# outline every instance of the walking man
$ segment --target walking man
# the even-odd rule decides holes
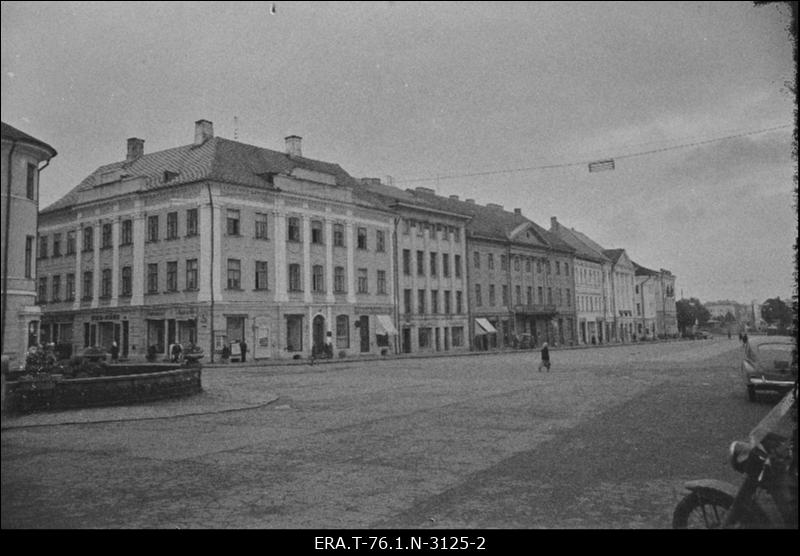
[[[544,342],[541,351],[541,362],[538,368],[538,371],[541,372],[543,367],[546,368],[547,372],[550,372],[551,363],[550,362],[549,350],[547,342]]]

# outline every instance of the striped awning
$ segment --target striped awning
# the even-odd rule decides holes
[[[485,318],[476,318],[475,320],[479,327],[476,330],[477,333],[497,333],[497,331],[489,321]]]
[[[398,332],[393,323],[389,315],[377,315],[377,333],[380,335],[388,334],[397,336]]]

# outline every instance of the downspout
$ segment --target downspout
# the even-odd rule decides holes
[[[214,362],[215,335],[214,318],[215,303],[214,290],[214,272],[215,266],[214,262],[215,254],[215,244],[214,231],[215,229],[213,200],[210,181],[206,181],[210,210],[210,222],[211,226],[210,235],[210,286],[210,328],[211,332],[210,337],[210,363]]]
[[[12,145],[8,155],[7,176],[7,195],[6,218],[4,236],[3,279],[2,306],[2,332],[0,332],[0,353],[4,353],[4,338],[6,329],[7,298],[8,286],[8,278],[9,266],[8,262],[9,252],[10,230],[11,200],[12,168],[12,156],[17,145],[17,141],[12,141]]]
[[[400,353],[399,347],[400,337],[400,309],[399,286],[399,266],[398,253],[399,249],[398,242],[398,230],[400,217],[394,217],[394,230],[393,247],[394,251],[393,255],[394,259],[394,270],[393,274],[394,290],[395,312],[395,325],[397,332],[394,343],[395,351],[395,355]]]

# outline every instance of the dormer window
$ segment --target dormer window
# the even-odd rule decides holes
[[[163,182],[165,182],[166,183],[175,179],[180,175],[178,174],[180,173],[167,170],[165,170],[163,174]]]

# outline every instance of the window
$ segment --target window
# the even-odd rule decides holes
[[[451,327],[451,344],[454,348],[464,346],[463,342],[464,332],[463,327],[460,326],[456,327]]]
[[[430,275],[435,277],[436,275],[437,277],[437,258],[438,254],[434,252],[433,252],[431,253],[430,254]]]
[[[255,213],[255,239],[263,239],[265,240],[269,238],[268,229],[268,215],[264,213]]]
[[[367,250],[367,228],[359,227],[357,231],[357,248],[363,250]]]
[[[48,236],[39,236],[38,258],[47,258],[48,254]]]
[[[376,252],[385,252],[385,232],[379,229],[376,233]]]
[[[194,236],[198,234],[198,209],[194,208],[192,209],[187,209],[186,214],[186,236]]]
[[[561,273],[561,266],[560,261],[556,261],[555,264],[555,273],[556,275],[560,275]]]
[[[536,259],[536,269],[537,273],[541,273],[542,271],[542,263],[541,259]]]
[[[431,290],[431,314],[439,314],[439,291],[434,289],[435,290]]]
[[[377,294],[387,294],[386,285],[386,270],[377,270]]]
[[[100,298],[111,298],[111,293],[112,274],[111,269],[103,269],[101,275],[101,287]]]
[[[521,265],[520,258],[517,256],[515,256],[514,259],[514,270],[516,271],[520,271],[521,269]]]
[[[418,314],[425,314],[426,312],[425,307],[426,309],[425,297],[426,297],[425,293],[426,293],[424,289],[419,289],[417,294],[418,308]]]
[[[476,306],[482,306],[481,288],[480,284],[476,284],[475,287],[475,296]]]
[[[457,291],[456,294],[456,314],[461,314],[463,311],[463,296],[461,291]]]
[[[75,231],[68,231],[66,238],[66,254],[69,255],[75,254],[76,250],[76,235]]]
[[[186,262],[186,289],[191,291],[192,290],[198,290],[198,259],[187,259]]]
[[[318,244],[322,244],[324,240],[323,239],[323,226],[322,222],[314,219],[311,223],[311,243]]]
[[[288,290],[291,292],[297,292],[302,291],[301,284],[300,265],[295,263],[289,265],[288,272],[289,273]]]
[[[227,261],[227,289],[241,289],[241,261],[238,259],[229,259]]]
[[[506,255],[502,255],[500,256],[501,270],[508,270],[508,263]]]
[[[461,278],[462,274],[461,256],[459,255],[455,255],[454,259],[455,273],[456,278]]]
[[[503,306],[507,306],[509,305],[508,292],[508,286],[506,285],[502,285],[502,304]]]
[[[552,288],[548,287],[547,292],[547,303],[551,305],[553,304],[553,301]]]
[[[551,274],[552,270],[551,263],[550,259],[545,261],[546,267],[546,274]]]
[[[133,235],[132,230],[132,220],[127,219],[122,221],[121,226],[121,245],[129,245],[133,243],[132,239]]]
[[[69,273],[66,275],[65,292],[65,301],[71,301],[75,299],[75,273]]]
[[[132,292],[132,267],[128,266],[124,266],[121,271],[121,296],[130,296]]]
[[[167,215],[167,232],[166,239],[170,240],[178,238],[178,212],[169,212]]]
[[[542,304],[544,303],[543,294],[543,288],[544,287],[541,286],[537,287],[538,304]]]
[[[93,251],[93,228],[90,226],[83,228],[83,251]]]
[[[490,283],[489,287],[489,291],[488,295],[489,295],[488,301],[490,306],[495,306],[496,302],[496,294],[495,285]]]
[[[148,264],[147,273],[147,292],[151,294],[158,293],[158,263],[152,263]]]
[[[61,257],[61,243],[62,233],[55,233],[53,237],[53,250],[52,257]]]
[[[411,276],[411,253],[409,249],[403,249],[403,274],[407,276]]]
[[[566,290],[566,303],[567,307],[571,307],[571,291],[568,287]]]
[[[167,283],[166,288],[168,292],[174,292],[178,291],[178,265],[177,261],[168,261],[167,264],[167,268],[166,273]]]
[[[82,297],[84,300],[88,300],[92,298],[93,292],[93,271],[85,271],[83,274],[83,278]]]
[[[159,219],[158,215],[153,215],[148,217],[147,222],[147,242],[158,242],[159,226]]]
[[[445,289],[444,294],[444,313],[448,315],[451,314],[451,308],[452,310],[451,303],[451,291]]]
[[[487,268],[491,270],[491,269],[495,269],[493,253],[492,255],[491,253],[487,255]]]
[[[420,349],[429,348],[431,344],[431,338],[430,340],[431,332],[431,327],[421,327],[418,331],[418,341]]]
[[[314,265],[312,268],[312,291],[319,293],[325,291],[323,265]]]
[[[38,169],[37,165],[28,163],[27,167],[26,182],[26,194],[28,199],[35,200],[36,186],[36,178],[38,173]]]
[[[240,235],[240,211],[237,209],[227,209],[226,218],[226,234],[232,236],[236,236]]]
[[[338,222],[333,225],[333,240],[334,246],[341,247],[345,247],[344,238],[344,226]]]
[[[417,251],[417,262],[416,260],[417,268],[417,276],[425,276],[424,265],[424,251]]]
[[[43,276],[38,278],[38,286],[37,299],[38,303],[43,304],[47,304],[47,294],[48,280],[46,276]]]
[[[338,348],[350,348],[349,327],[349,317],[346,315],[339,315],[336,319],[336,344]]]
[[[449,254],[443,252],[442,257],[442,275],[446,278],[450,276],[450,263]]]
[[[268,290],[268,263],[265,261],[255,261],[255,290]]]
[[[33,256],[34,240],[34,236],[26,236],[25,251],[25,268],[24,270],[26,278],[31,278],[33,275]]]
[[[345,276],[344,267],[338,266],[334,268],[334,293],[345,293]]]
[[[298,242],[301,240],[300,231],[300,225],[299,218],[295,217],[288,217],[288,241],[293,241]]]
[[[526,297],[527,305],[532,305],[533,303],[533,290],[531,286],[528,286],[526,290]]]
[[[476,251],[473,254],[474,268],[479,269],[480,267],[480,253]]]
[[[410,289],[404,289],[404,314],[413,314],[412,290]]]
[[[52,281],[52,294],[51,298],[53,302],[59,302],[61,295],[61,275],[54,275]]]
[[[515,289],[516,304],[521,306],[522,302],[522,299],[521,286],[516,284]]]
[[[461,240],[461,229],[459,228],[453,228],[453,235],[455,242],[460,242]]]
[[[357,272],[357,293],[368,293],[368,271],[364,268],[360,268]]]
[[[531,260],[530,258],[526,258],[525,263],[525,271],[529,273],[530,273],[532,269]]]
[[[111,223],[103,223],[101,230],[101,248],[112,248],[112,240],[113,228]]]
[[[564,263],[564,272],[565,276],[569,276],[569,265],[566,263]]]

